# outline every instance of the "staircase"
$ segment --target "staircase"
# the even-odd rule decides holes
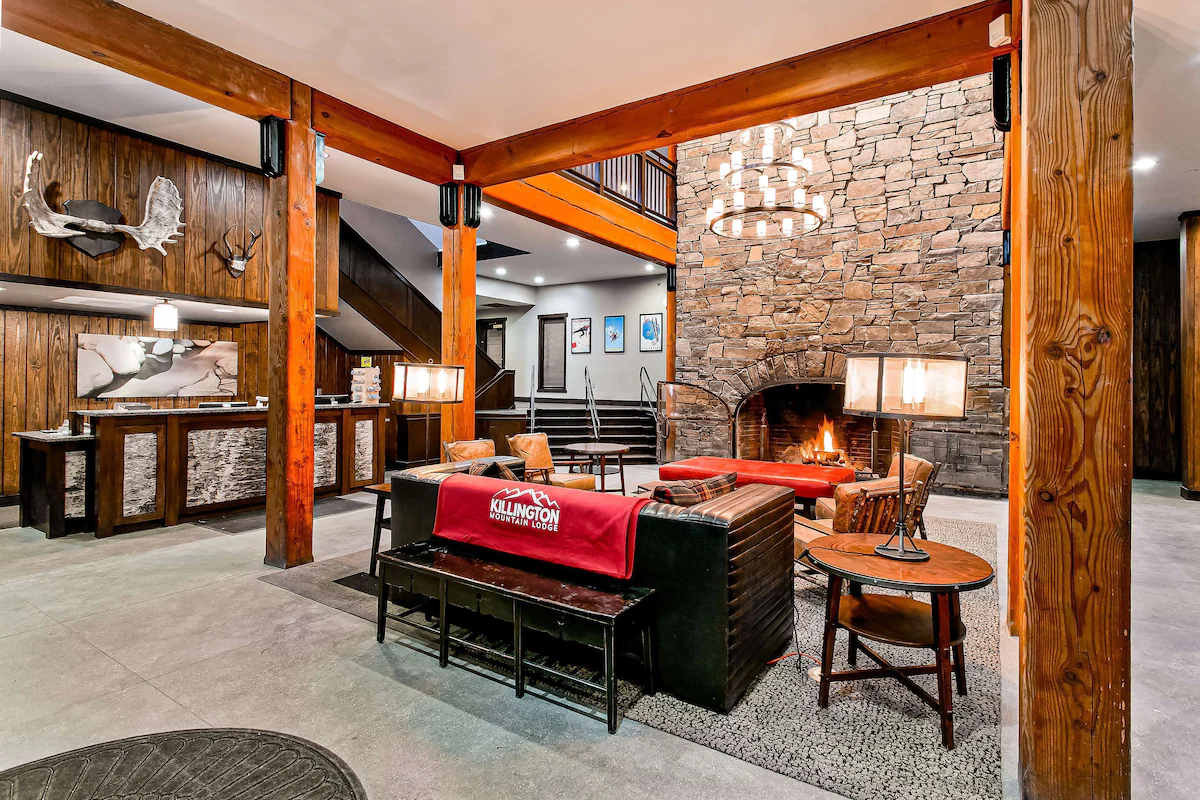
[[[418,290],[386,259],[346,222],[341,220],[339,247],[339,296],[372,324],[404,349],[417,361],[440,361],[441,327],[441,311]],[[476,408],[480,410],[507,409],[514,405],[515,375],[511,370],[504,370],[480,348],[476,348]]]
[[[628,445],[631,451],[625,455],[625,464],[656,464],[655,445],[655,422],[652,414],[633,403],[627,405],[612,405],[596,406],[596,412],[599,418],[599,441]],[[568,444],[593,441],[590,413],[586,406],[570,407],[546,407],[539,405],[536,411],[535,425],[538,432],[546,432],[554,459],[567,459],[571,456],[563,448]]]

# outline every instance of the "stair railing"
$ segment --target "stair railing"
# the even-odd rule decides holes
[[[656,385],[650,376],[647,369],[644,366],[640,368],[639,376],[640,390],[640,407],[652,415],[658,424],[660,416],[658,409],[657,389]]]
[[[535,422],[536,414],[536,399],[535,395],[536,383],[536,365],[531,366],[530,376],[531,375],[530,381],[529,400],[530,405],[529,418],[529,433],[536,432],[536,426]]]
[[[666,441],[669,434],[669,421],[665,412],[660,410],[658,387],[651,378],[647,370],[643,365],[640,369],[639,377],[640,389],[640,405],[642,409],[651,415],[655,423],[656,439],[656,457],[661,457],[661,450]]]
[[[599,418],[594,393],[594,388],[590,377],[590,373],[586,365],[584,369],[585,391],[585,399],[592,431],[592,438],[598,442],[600,437],[599,430]]]

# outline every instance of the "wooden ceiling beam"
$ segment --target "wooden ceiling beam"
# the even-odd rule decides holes
[[[677,239],[676,232],[560,174],[551,173],[484,188],[484,195],[488,203],[629,254],[664,265],[674,265]]]
[[[271,116],[288,119],[291,112],[291,80],[286,76],[144,14],[108,0],[7,0],[2,6],[2,27],[229,111],[256,119]],[[313,91],[312,127],[325,135],[329,146],[427,181],[439,183],[451,180],[451,167],[457,161],[458,151],[322,92]]]
[[[432,183],[439,184],[452,180],[452,166],[457,163],[458,151],[322,92],[316,91],[314,95],[313,110],[313,127],[326,136],[326,144],[333,148]]]
[[[270,116],[289,118],[291,107],[291,84],[288,77],[111,0],[5,0],[2,5],[2,27],[229,111],[255,118]]]
[[[754,69],[470,148],[461,153],[468,181],[489,186],[754,125],[828,109],[988,72],[994,56],[1009,51],[1011,47],[992,49],[988,43],[988,25],[995,18],[1010,11],[1010,0],[987,0],[959,10]]]

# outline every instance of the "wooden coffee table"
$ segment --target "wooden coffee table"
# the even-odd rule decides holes
[[[623,495],[625,494],[625,481],[623,456],[630,451],[630,446],[614,443],[589,442],[564,445],[564,449],[574,457],[581,456],[585,461],[571,466],[586,466],[588,471],[599,476],[599,492],[618,491]],[[608,458],[616,455],[618,462],[617,471],[620,477],[620,489],[606,489],[606,462]]]
[[[889,537],[869,534],[834,534],[811,541],[806,552],[813,565],[829,576],[818,704],[823,708],[828,705],[830,682],[894,677],[940,714],[943,746],[954,748],[952,670],[961,696],[967,693],[963,646],[966,629],[960,618],[959,592],[983,588],[993,580],[994,572],[988,562],[966,551],[928,540],[919,544],[931,556],[926,562],[903,562],[876,556],[874,548]],[[894,666],[861,641],[861,637],[902,647],[933,649],[936,663],[916,666]],[[832,672],[833,651],[839,626],[849,631],[849,664],[854,667],[860,650],[878,665],[874,668]],[[910,597],[863,593],[863,585],[931,594],[932,603],[920,602]],[[935,673],[939,697],[935,698],[909,676]],[[849,583],[849,595],[842,596],[843,583]]]

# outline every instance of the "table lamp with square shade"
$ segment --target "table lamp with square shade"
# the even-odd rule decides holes
[[[429,462],[429,432],[430,414],[428,405],[435,404],[443,405],[462,402],[464,396],[465,366],[435,364],[431,361],[427,363],[411,362],[395,363],[392,400],[426,404],[425,417],[425,447],[424,464]]]
[[[899,517],[894,534],[875,550],[878,555],[899,560],[924,561],[930,557],[918,547],[907,527],[904,507],[906,478],[904,464],[909,429],[913,420],[959,420],[965,418],[968,363],[967,356],[927,354],[884,353],[847,354],[844,411],[849,414],[900,420],[901,438],[899,456]]]

